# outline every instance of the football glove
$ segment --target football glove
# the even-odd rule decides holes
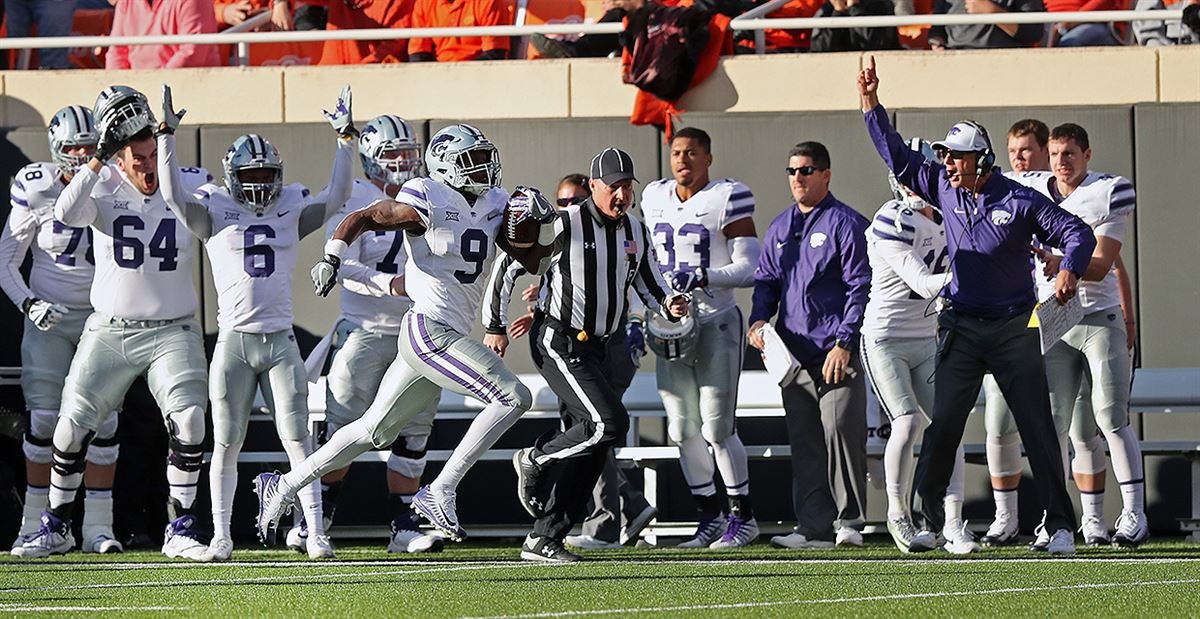
[[[165,84],[162,87],[162,119],[155,135],[170,134],[174,134],[179,126],[181,120],[186,113],[186,109],[181,109],[176,112],[173,105],[171,88]]]
[[[707,286],[707,275],[706,270],[702,267],[698,267],[693,269],[678,269],[671,272],[668,276],[668,281],[673,289],[680,293],[688,293],[698,288],[702,288]]]
[[[117,133],[114,128],[101,122],[99,129],[100,136],[94,156],[103,163],[107,163],[109,159],[124,147],[127,142],[117,137]]]
[[[311,270],[310,275],[317,295],[323,297],[327,296],[334,286],[337,281],[337,274],[340,267],[341,259],[333,254],[326,254]]]
[[[42,331],[49,331],[70,311],[65,306],[40,299],[30,297],[24,301],[22,308],[36,328]]]
[[[323,114],[338,135],[343,138],[358,137],[358,132],[353,123],[352,114],[352,101],[351,86],[345,85],[340,93],[335,107],[332,112],[323,110]]]

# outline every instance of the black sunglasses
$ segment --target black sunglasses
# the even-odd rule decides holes
[[[820,168],[813,166],[803,166],[798,168],[790,167],[786,167],[785,170],[788,177],[793,177],[797,172],[803,176],[808,176],[813,174],[816,172],[825,170],[825,168]]]
[[[557,207],[564,208],[577,204],[581,204],[590,196],[584,195],[566,198],[557,198],[556,201]]]
[[[935,148],[934,151],[939,161],[944,160],[948,155],[955,160],[962,160],[969,154],[971,154],[975,151],[962,151],[943,148]]]

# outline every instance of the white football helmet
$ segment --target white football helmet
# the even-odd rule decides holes
[[[425,155],[426,166],[430,177],[452,187],[478,196],[490,189],[499,186],[501,181],[501,165],[498,150],[477,128],[467,124],[457,124],[446,127],[434,135],[430,142]]]
[[[129,86],[115,85],[104,89],[99,95],[93,108],[95,120],[102,130],[112,129],[115,137],[122,141],[130,139],[144,129],[156,127],[157,123],[146,96]]]
[[[922,198],[900,183],[893,173],[889,171],[888,178],[891,189],[895,198],[907,207],[916,210],[920,210],[930,206]],[[937,157],[930,143],[919,137],[910,138],[909,146],[911,150],[921,153],[928,160],[937,162]]]
[[[418,175],[422,162],[422,145],[413,127],[406,121],[396,115],[381,115],[370,120],[361,131],[358,144],[358,151],[365,175],[370,179],[390,185],[397,186]]]
[[[95,121],[91,110],[85,106],[73,105],[61,109],[55,113],[48,126],[48,140],[52,159],[64,173],[72,173],[87,162],[92,154],[69,155],[64,152],[66,148],[81,146],[95,146],[99,139]]]
[[[690,359],[698,347],[699,335],[699,323],[694,319],[695,309],[694,303],[689,314],[674,322],[653,310],[648,310],[646,314],[645,326],[646,342],[650,349],[661,359],[669,360]]]
[[[276,148],[264,138],[256,134],[246,134],[235,139],[222,160],[225,185],[231,196],[240,204],[255,213],[260,215],[273,206],[282,191],[283,183],[283,162]],[[270,173],[263,173],[261,178],[252,178],[257,170],[266,170]]]

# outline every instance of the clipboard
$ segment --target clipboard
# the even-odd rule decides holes
[[[1029,327],[1039,329],[1041,351],[1043,355],[1071,329],[1079,323],[1084,315],[1081,297],[1077,295],[1068,300],[1065,304],[1060,304],[1053,294],[1036,305],[1029,321]]]

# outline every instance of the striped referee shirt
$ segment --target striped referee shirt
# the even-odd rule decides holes
[[[615,333],[629,305],[628,291],[631,284],[648,307],[663,307],[673,296],[659,271],[647,230],[641,221],[627,213],[620,220],[611,220],[600,213],[590,198],[583,203],[560,210],[555,224],[556,236],[548,268],[543,278],[537,306],[542,312],[566,326],[584,332],[593,337],[606,337]],[[503,334],[507,328],[507,305],[516,279],[524,272],[509,255],[495,262],[483,305],[483,321],[487,332]]]

